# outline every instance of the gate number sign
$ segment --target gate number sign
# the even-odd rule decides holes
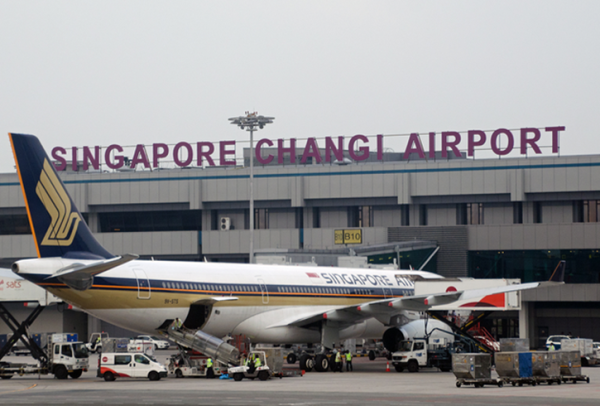
[[[362,244],[362,229],[348,229],[344,230],[334,230],[334,242],[337,246],[337,244]]]

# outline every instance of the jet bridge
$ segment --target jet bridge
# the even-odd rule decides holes
[[[222,340],[206,333],[201,330],[193,330],[182,327],[178,329],[173,321],[166,329],[159,330],[161,334],[183,347],[189,348],[211,357],[216,361],[226,365],[228,364],[239,365],[240,354],[238,349]]]

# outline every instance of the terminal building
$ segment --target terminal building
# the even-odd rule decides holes
[[[342,256],[365,257],[365,264],[399,263],[402,268],[421,268],[448,277],[499,278],[520,278],[523,282],[547,280],[560,261],[566,260],[566,285],[523,292],[521,312],[494,314],[484,323],[496,337],[529,337],[533,347],[542,346],[547,336],[561,333],[600,340],[600,155],[565,156],[496,157],[492,159],[474,159],[463,150],[458,154],[423,153],[413,146],[403,154],[381,151],[364,153],[359,161],[354,151],[343,149],[343,159],[326,159],[327,149],[307,151],[286,149],[286,159],[273,159],[278,149],[262,147],[253,160],[254,212],[250,214],[249,181],[249,149],[245,147],[240,165],[146,167],[84,170],[82,161],[63,161],[62,180],[94,234],[105,248],[114,254],[135,253],[144,258],[197,261],[249,262],[250,215],[254,217],[254,244],[256,257],[289,262],[312,262],[330,266],[327,258]],[[9,268],[14,260],[36,256],[17,173],[0,174],[0,266]],[[89,330],[103,328],[100,322],[90,320]]]

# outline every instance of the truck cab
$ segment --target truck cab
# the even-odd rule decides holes
[[[49,372],[53,373],[58,379],[65,379],[69,376],[74,379],[79,378],[83,372],[87,371],[89,367],[89,358],[87,349],[85,344],[81,342],[61,342],[52,344],[51,350],[49,356]]]
[[[420,366],[427,366],[427,347],[425,339],[415,339],[411,340],[401,341],[399,345],[399,350],[392,354],[392,362],[395,368],[398,372],[402,372],[406,367],[411,372],[417,372]]]
[[[423,338],[414,338],[416,339],[402,341],[400,342],[398,351],[392,354],[392,362],[397,372],[402,372],[406,368],[410,372],[418,372],[420,367],[435,367],[445,372],[451,371],[451,357],[452,347],[447,343],[446,339],[438,338],[430,338],[429,342]]]

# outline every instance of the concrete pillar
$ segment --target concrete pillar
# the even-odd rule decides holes
[[[524,300],[521,304],[521,309],[519,312],[519,338],[529,338],[529,321],[530,323],[529,316],[529,302],[524,302]]]

